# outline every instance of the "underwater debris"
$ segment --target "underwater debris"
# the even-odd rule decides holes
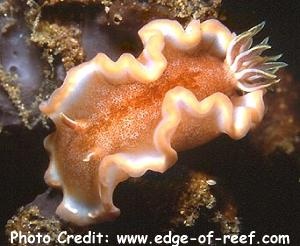
[[[287,70],[282,70],[277,74],[281,81],[274,90],[273,93],[268,93],[265,98],[266,98],[267,111],[264,120],[261,125],[250,134],[251,140],[255,146],[262,151],[265,155],[269,155],[273,153],[277,150],[281,150],[287,154],[293,154],[295,151],[299,153],[300,149],[300,115],[299,111],[300,99],[300,85]]]
[[[39,46],[44,48],[43,52],[43,56],[47,59],[49,64],[53,65],[55,55],[56,56],[60,56],[61,61],[63,64],[66,71],[78,64],[82,63],[84,60],[84,52],[79,40],[80,34],[80,30],[76,28],[72,27],[65,27],[61,25],[56,24],[52,24],[46,21],[40,21],[37,27],[31,35],[31,41],[35,43]]]
[[[105,5],[108,18],[107,22],[109,23],[118,25],[122,23],[129,23],[133,22],[132,16],[140,15],[144,22],[143,24],[155,18],[162,18],[177,19],[183,23],[187,23],[193,19],[198,19],[202,21],[211,18],[216,18],[218,15],[218,11],[221,4],[221,0],[195,0],[191,1],[183,0],[148,0],[150,1],[127,0],[123,1],[117,0],[113,1],[100,1]]]
[[[178,217],[171,222],[176,225],[183,224],[186,226],[193,226],[200,215],[202,208],[210,210],[214,209],[216,205],[216,200],[215,196],[211,192],[209,184],[207,183],[208,179],[206,176],[200,173],[193,173],[187,183],[186,187],[179,198],[177,206],[178,210]]]
[[[217,18],[218,16],[218,10],[221,4],[222,0],[167,0],[149,0],[150,3],[155,3],[168,7],[169,11],[170,11],[174,18],[183,18],[190,19],[190,18],[203,20],[209,18],[207,17],[212,17]]]
[[[185,187],[182,192],[176,206],[178,215],[171,222],[176,226],[182,224],[186,226],[194,226],[195,222],[199,217],[201,215],[202,209],[209,210],[214,210],[216,205],[216,199],[212,192],[209,184],[208,183],[209,178],[201,173],[190,173],[190,177],[187,182]]]
[[[59,76],[64,77],[64,71],[60,67],[61,63],[68,69],[84,60],[82,49],[75,38],[80,36],[77,29],[60,27],[55,24],[52,25],[45,21],[39,23],[40,10],[35,2],[29,0],[30,9],[23,3],[13,1],[6,1],[2,3],[1,14],[2,12],[0,23],[2,28],[0,45],[2,79],[1,106],[1,125],[4,127],[8,125],[16,125],[21,124],[30,130],[40,122],[46,127],[48,127],[45,117],[41,115],[38,109],[38,105],[47,98],[60,82]],[[9,85],[15,87],[11,89],[8,86],[8,76],[2,77],[12,73],[16,76],[10,81]],[[43,25],[44,32],[34,31]],[[42,47],[42,53],[40,50],[37,46]],[[18,52],[23,49],[27,52]]]
[[[15,2],[14,0],[7,0],[0,3],[0,26],[1,34],[5,34],[6,33],[15,25],[17,21],[14,16],[15,14],[19,12],[20,8]]]
[[[224,234],[236,234],[240,233],[240,222],[238,218],[239,217],[229,217],[223,216],[225,215],[220,212],[219,211],[215,213],[215,217],[211,220],[217,223],[219,223],[221,233]]]
[[[228,200],[222,195],[228,195],[220,191],[220,186],[216,185],[211,188],[206,182],[212,178],[201,171],[192,171],[185,165],[178,165],[173,170],[162,177],[152,174],[142,178],[130,179],[126,182],[122,183],[118,189],[115,199],[122,204],[123,215],[113,224],[114,231],[119,231],[131,233],[134,232],[160,231],[171,230],[175,231],[187,227],[191,228],[194,224],[189,224],[184,222],[189,214],[197,214],[197,218],[192,222],[198,224],[208,224],[216,229],[216,233],[235,233],[234,228],[238,229],[238,219],[234,220],[231,216],[228,216],[228,211],[221,208],[222,206],[229,207],[233,204],[224,204]],[[62,194],[56,190],[49,189],[44,193],[37,196],[34,201],[27,205],[26,208],[38,208],[40,214],[44,219],[45,223],[52,221],[54,217],[61,225],[57,228],[57,234],[61,230],[75,231],[79,233],[83,233],[88,229],[95,231],[100,231],[107,230],[108,225],[102,224],[87,228],[79,228],[65,222],[58,218],[55,213],[55,209],[62,199]],[[23,214],[18,212],[8,223],[7,227],[13,229],[11,221],[20,221]],[[128,221],[139,221],[142,220],[145,224],[142,229],[139,223],[133,223]],[[36,221],[32,216],[27,222]],[[182,210],[186,211],[185,215],[179,212]],[[230,211],[230,215],[235,216],[235,214]],[[155,222],[155,228],[150,227]],[[25,227],[26,221],[23,219]],[[196,192],[196,198],[193,192]]]
[[[45,83],[46,78],[42,79],[41,72],[44,63],[40,59],[40,55],[39,51],[35,46],[28,42],[28,36],[30,31],[24,21],[22,9],[23,3],[15,1],[8,1],[1,3],[7,7],[3,9],[4,13],[1,17],[0,22],[4,29],[1,33],[0,45],[2,85],[1,95],[1,120],[0,124],[4,127],[10,125],[22,125],[31,130],[38,122],[42,122],[45,126],[45,117],[40,114],[38,110],[39,103],[46,98],[42,95],[45,88],[52,88],[49,86],[42,88]]]
[[[7,1],[2,1],[0,4],[0,15],[3,15],[4,17],[11,16],[15,13],[17,13],[20,9],[14,0],[5,0]]]
[[[228,199],[229,195],[220,188],[214,179],[203,173],[192,171],[190,173],[185,186],[182,190],[176,205],[176,210],[172,219],[171,223],[176,227],[183,225],[189,227],[194,226],[197,220],[201,220],[204,216],[210,221],[216,223],[219,227],[222,234],[236,234],[240,231],[239,226],[239,220],[237,216],[237,210],[233,202]]]
[[[38,5],[34,0],[27,1],[27,3],[30,8],[25,14],[25,18],[32,31],[30,38],[31,41],[43,49],[43,56],[48,62],[50,66],[54,69],[54,64],[53,64],[55,57],[59,56],[59,60],[61,61],[64,66],[65,70],[67,71],[74,66],[84,61],[84,52],[80,42],[81,34],[81,30],[73,25],[66,26],[62,24],[52,23],[41,19],[42,10],[42,6]]]
[[[36,245],[43,245],[43,246],[47,245],[51,246],[62,245],[67,245],[63,243],[57,242],[58,235],[64,230],[70,232],[67,227],[63,226],[61,221],[60,221],[54,217],[48,218],[41,215],[38,206],[28,206],[26,207],[22,207],[18,210],[17,214],[12,217],[7,223],[5,228],[5,232],[8,238],[9,245],[14,246],[23,246],[34,245],[31,243],[19,243],[17,239],[14,243],[10,243],[10,238],[11,232],[16,231],[21,233],[24,235],[37,235],[37,233],[41,233],[43,235],[49,235],[51,240],[50,243],[44,244],[33,244]],[[62,234],[61,239],[64,239]]]
[[[7,17],[6,22],[0,23],[2,24],[0,28],[1,33],[4,34],[8,32],[9,32],[10,29],[15,25],[16,25],[16,19],[12,18],[8,18]]]
[[[20,91],[18,87],[14,82],[15,76],[5,71],[4,70],[2,66],[0,66],[0,86],[1,90],[0,99],[0,113],[2,110],[2,113],[0,123],[1,128],[5,125],[10,122],[14,122],[16,123],[15,119],[18,117],[14,107],[13,103],[8,103],[4,100],[7,94],[11,94],[11,95],[14,100],[16,105],[17,105],[21,108],[20,102],[18,97],[20,93]]]
[[[46,119],[42,114],[37,114],[36,111],[40,103],[47,97],[42,95],[48,94],[50,92],[45,93],[44,89],[48,86],[41,86],[35,96],[32,102],[30,107],[26,106],[22,99],[22,94],[20,86],[16,81],[18,81],[18,75],[10,72],[5,71],[4,67],[0,65],[0,88],[5,92],[13,106],[11,109],[10,106],[7,102],[2,103],[0,107],[5,114],[9,114],[19,118],[24,126],[29,130],[33,128],[39,121],[47,128]],[[5,126],[6,125],[7,117],[3,117],[0,122]],[[17,112],[14,112],[16,108]]]
[[[77,4],[81,4],[85,6],[91,6],[104,7],[106,13],[102,16],[103,21],[105,18],[107,25],[113,24],[117,25],[124,24],[128,24],[133,25],[134,21],[141,22],[142,25],[155,18],[171,18],[179,20],[183,22],[188,22],[192,19],[199,19],[202,21],[211,18],[216,18],[218,15],[218,11],[221,4],[221,0],[195,0],[191,1],[183,0],[148,0],[144,1],[136,0],[62,0],[47,0],[42,3],[43,6],[68,5]]]
[[[20,114],[18,114],[21,119],[23,123],[27,128],[31,128],[30,122],[29,120],[31,111],[27,110],[26,109],[26,108],[21,100],[21,93],[20,88],[14,81],[16,80],[17,76],[15,75],[5,71],[3,67],[0,64],[0,87],[6,92],[10,99],[12,103],[17,109],[19,113]]]

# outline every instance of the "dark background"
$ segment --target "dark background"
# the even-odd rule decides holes
[[[242,31],[247,30],[251,26],[258,24],[262,21],[266,21],[266,25],[263,32],[266,35],[270,36],[270,41],[273,50],[284,54],[282,61],[283,60],[289,64],[288,69],[294,73],[299,80],[300,73],[299,67],[300,63],[300,3],[296,0],[223,0],[222,9],[224,13],[228,18],[227,23],[231,30]]]
[[[294,234],[300,234],[300,200],[299,183],[295,182],[300,169],[294,160],[282,155],[275,156],[273,166],[265,167],[261,160],[247,143],[247,139],[237,142],[220,139],[208,145],[180,156],[184,158],[200,158],[203,149],[207,150],[206,158],[218,158],[219,166],[215,166],[215,174],[228,180],[227,186],[232,190],[238,205],[242,223],[241,227],[243,232],[254,230],[271,233]],[[0,219],[1,237],[3,236],[5,222],[15,213],[17,208],[32,201],[36,195],[45,191],[46,187],[43,180],[43,176],[48,164],[48,157],[43,148],[43,139],[48,134],[47,130],[40,128],[30,131],[18,128],[12,130],[10,134],[0,134],[0,200],[1,204]],[[267,22],[263,33],[270,36],[271,44],[273,48],[274,54],[284,53],[282,60],[289,64],[288,70],[299,80],[300,76],[299,65],[300,45],[300,11],[298,1],[284,0],[223,0],[222,12],[227,18],[225,22],[232,31],[240,32],[246,30],[264,20]],[[220,153],[218,157],[214,153]],[[296,235],[293,242],[296,243]]]

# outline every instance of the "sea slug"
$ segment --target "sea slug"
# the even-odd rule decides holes
[[[177,152],[196,147],[224,133],[235,139],[242,138],[254,126],[261,121],[264,113],[263,95],[266,87],[279,81],[274,73],[286,63],[276,61],[281,56],[261,56],[262,52],[270,48],[267,38],[252,48],[252,38],[264,27],[262,23],[237,36],[218,21],[213,19],[201,23],[195,20],[191,21],[185,30],[177,21],[163,19],[151,21],[138,31],[144,48],[140,56],[136,58],[130,54],[123,54],[117,61],[113,61],[101,52],[92,60],[75,67],[69,71],[62,86],[53,92],[49,100],[40,105],[40,110],[54,121],[57,130],[46,138],[44,144],[50,155],[50,163],[44,179],[49,186],[62,188],[64,197],[56,212],[63,219],[81,226],[114,219],[121,213],[113,204],[113,191],[119,183],[131,177],[139,177],[149,170],[163,173],[177,161]]]

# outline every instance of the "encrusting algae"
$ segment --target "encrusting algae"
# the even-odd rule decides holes
[[[40,102],[46,99],[52,91],[56,88],[58,83],[56,73],[57,59],[61,61],[66,71],[72,67],[84,61],[84,53],[79,42],[80,32],[78,29],[72,27],[68,28],[54,23],[52,24],[47,21],[40,20],[41,12],[41,8],[33,1],[27,1],[28,7],[11,0],[1,3],[2,25],[1,28],[3,39],[8,38],[13,35],[25,35],[18,33],[19,27],[21,25],[30,30],[31,34],[24,41],[28,49],[32,49],[32,44],[35,44],[42,49],[42,53],[39,57],[41,58],[39,62],[42,66],[42,80],[33,82],[40,84],[38,90],[32,92],[35,96],[23,94],[26,89],[27,84],[22,84],[22,78],[23,74],[18,74],[18,71],[21,67],[16,66],[15,73],[11,76],[11,72],[6,70],[8,69],[1,65],[1,75],[0,80],[3,88],[17,112],[18,116],[22,123],[26,128],[31,129],[40,121],[47,127],[45,118],[38,111],[38,106]],[[23,19],[27,21],[20,23],[19,21]],[[24,15],[21,9],[25,8]],[[30,98],[34,98],[29,103]],[[26,101],[23,96],[27,97]],[[5,121],[4,126],[8,123]],[[39,52],[38,50],[33,52]]]
[[[220,230],[223,234],[235,234],[239,233],[239,220],[237,216],[237,212],[234,204],[228,198],[226,201],[225,197],[230,196],[226,193],[217,195],[215,191],[220,189],[216,181],[207,175],[201,172],[192,171],[189,175],[188,181],[186,182],[185,186],[182,190],[176,205],[176,210],[171,222],[175,226],[181,226],[183,225],[189,227],[194,226],[198,219],[209,218],[210,222],[215,222],[219,226]]]
[[[43,56],[48,62],[50,66],[54,69],[54,63],[55,57],[59,57],[59,58],[63,64],[66,71],[74,66],[83,62],[85,57],[84,56],[84,52],[80,41],[81,33],[80,29],[73,26],[65,26],[61,24],[53,23],[41,19],[41,14],[42,6],[37,5],[33,0],[29,0],[28,5],[30,6],[30,10],[26,14],[26,19],[32,31],[30,38],[30,40],[38,46],[43,48]]]
[[[23,207],[18,210],[17,214],[10,219],[7,223],[5,229],[6,227],[6,234],[8,237],[8,241],[10,241],[11,232],[15,231],[23,234],[24,235],[36,235],[39,233],[42,235],[49,235],[51,240],[49,243],[45,244],[42,243],[37,245],[47,246],[45,245],[53,246],[64,245],[68,245],[64,243],[58,242],[58,235],[64,230],[68,230],[68,228],[64,227],[61,222],[57,219],[53,217],[51,218],[47,218],[41,215],[38,206],[31,206],[27,207]],[[23,240],[20,244],[18,240],[13,240],[13,242],[8,245],[15,246],[28,246],[33,244],[27,242],[27,243]],[[64,235],[60,236],[63,241]],[[67,231],[70,233],[72,231]]]
[[[266,100],[268,103],[269,107],[264,120],[260,126],[250,135],[253,145],[260,149],[265,155],[269,155],[274,154],[277,150],[282,151],[288,155],[292,154],[299,153],[300,149],[300,116],[299,112],[300,98],[300,84],[293,76],[286,71],[282,70],[279,74],[281,81],[273,93],[266,95]]]
[[[17,76],[8,72],[7,73],[1,65],[0,66],[0,85],[2,89],[6,92],[14,106],[18,109],[19,113],[19,117],[21,118],[24,125],[29,129],[31,129],[30,119],[30,110],[27,110],[21,100],[21,91],[19,86],[14,82]]]
[[[199,19],[202,20],[207,18],[208,16],[217,18],[217,14],[216,9],[218,9],[219,8],[221,4],[221,0],[210,0],[206,1],[192,0],[172,0],[174,1],[166,0],[149,0],[149,2],[151,2],[159,4],[163,6],[167,6],[169,9],[174,18],[183,18],[190,19],[191,17],[195,19]]]

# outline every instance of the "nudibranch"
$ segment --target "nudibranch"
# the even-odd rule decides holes
[[[278,82],[275,72],[287,64],[275,61],[281,56],[262,56],[262,52],[270,48],[267,39],[252,47],[253,37],[264,27],[262,23],[239,35],[232,33],[219,21],[212,19],[201,23],[196,20],[191,21],[185,29],[176,21],[163,19],[151,21],[138,31],[144,48],[138,59],[126,52],[115,62],[102,53],[91,60],[69,70],[62,86],[53,92],[49,100],[40,105],[40,110],[55,122],[56,130],[45,139],[44,144],[50,155],[50,163],[44,179],[49,186],[62,188],[63,200],[55,212],[63,219],[78,225],[85,225],[115,219],[121,211],[113,204],[113,192],[117,185],[130,177],[140,177],[148,170],[163,173],[177,161],[177,152],[193,148],[207,142],[224,132],[234,139],[240,139],[254,126],[261,121],[264,113],[263,95],[266,87]]]

